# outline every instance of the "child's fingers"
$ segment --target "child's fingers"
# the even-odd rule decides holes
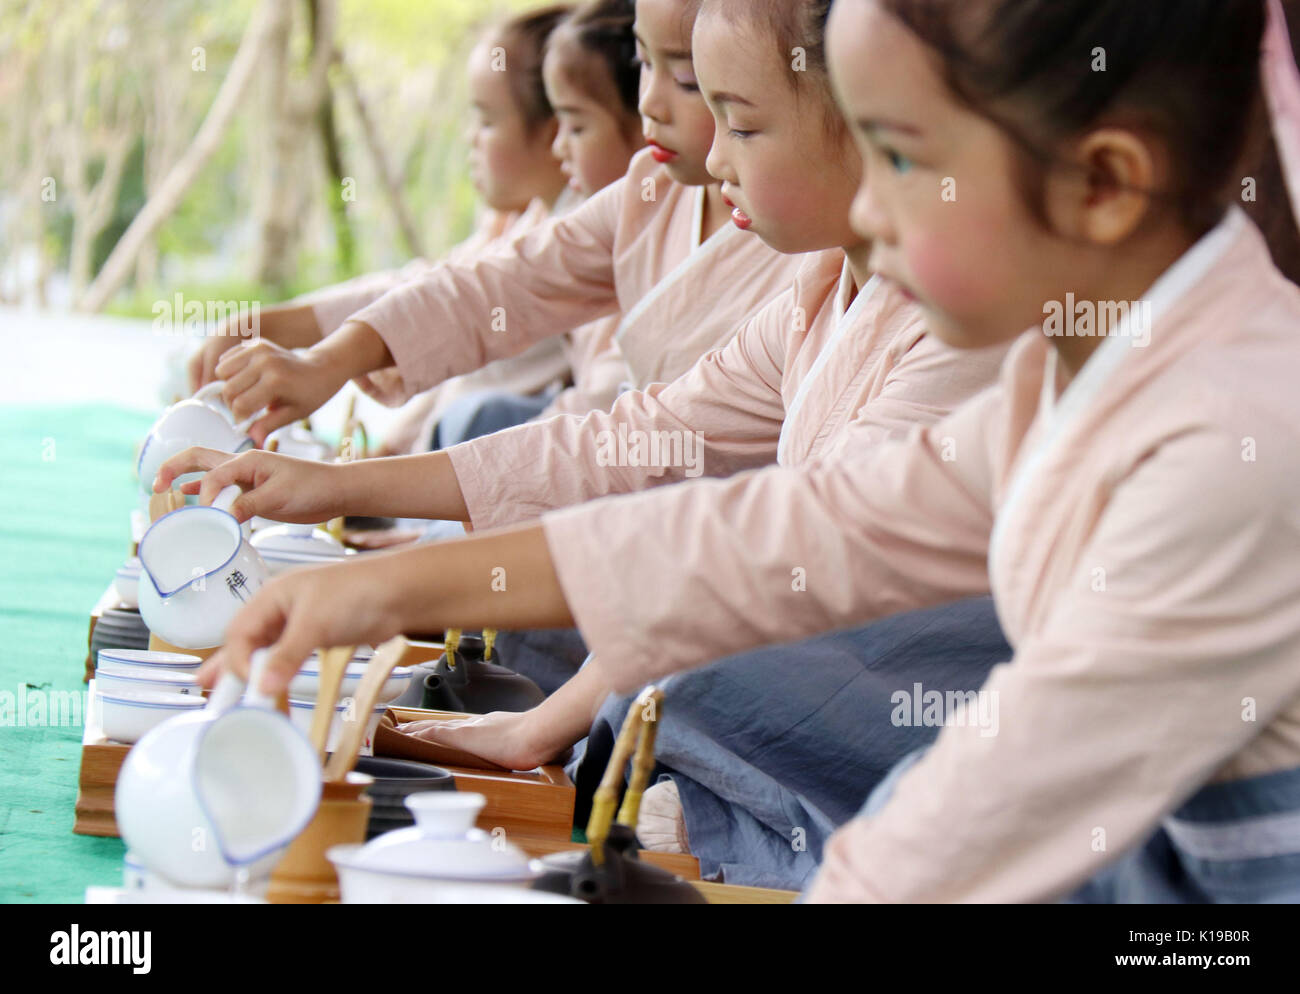
[[[271,648],[262,682],[261,691],[268,694],[278,694],[285,690],[306,659],[316,648],[324,646],[323,632],[314,612],[305,610],[299,604],[293,603],[290,615],[280,637]]]
[[[210,506],[224,489],[234,483],[244,489],[252,489],[255,482],[253,468],[249,466],[249,461],[240,456],[228,459],[207,472],[200,482],[199,503],[204,506]]]
[[[170,489],[176,478],[194,472],[205,472],[232,459],[231,454],[217,450],[196,446],[184,450],[164,462],[160,467],[153,483],[153,492],[158,493]]]
[[[228,626],[223,647],[209,662],[218,659],[221,666],[232,670],[242,678],[247,679],[253,651],[273,646],[285,628],[285,604],[292,604],[292,598],[285,598],[279,586],[273,582],[263,587],[238,613]]]
[[[258,413],[274,398],[277,389],[276,380],[269,376],[266,363],[249,364],[242,373],[227,382],[225,392],[228,396],[227,404],[236,422],[242,421]]]
[[[217,359],[214,371],[217,377],[227,381],[239,373],[257,352],[259,346],[263,343],[259,342],[244,343],[227,350]]]
[[[300,419],[305,415],[300,414],[297,405],[286,405],[269,411],[249,428],[248,434],[259,448],[264,446],[269,435],[273,432]]]

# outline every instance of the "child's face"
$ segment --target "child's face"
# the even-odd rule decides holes
[[[697,21],[694,33],[694,58],[702,90],[715,119],[715,137],[707,163],[710,173],[723,183],[722,194],[734,208],[733,222],[757,235],[778,251],[791,254],[862,244],[848,222],[849,209],[861,175],[861,160],[844,131],[832,132],[826,117],[830,109],[816,90],[816,80],[803,83],[801,94],[790,85],[787,67],[780,56],[774,39],[759,27],[739,26],[707,13]]]
[[[829,63],[839,102],[864,157],[865,175],[851,212],[854,230],[874,243],[870,267],[918,299],[934,332],[952,345],[978,348],[1007,340],[1042,322],[1044,300],[1064,299],[1059,288],[1070,281],[1070,253],[1033,218],[1014,182],[1014,150],[1010,140],[990,121],[955,103],[928,48],[872,0],[841,0],[834,7],[827,33]]]
[[[566,43],[550,47],[544,60],[543,72],[548,98],[556,114],[558,130],[551,152],[558,160],[571,188],[587,197],[622,177],[626,172],[631,157],[640,146],[640,142],[630,139],[619,115],[573,84],[565,67],[575,58],[593,59],[588,53],[574,50],[574,45]],[[592,68],[591,72],[605,72],[602,64]]]
[[[511,91],[507,72],[494,69],[490,45],[486,41],[475,48],[469,59],[469,84],[474,116],[470,131],[470,171],[475,188],[489,207],[503,212],[523,210],[534,197],[554,195],[564,181],[550,148],[556,133],[555,122],[546,122],[529,132]]]
[[[638,56],[642,64],[640,109],[645,137],[655,151],[655,158],[665,165],[673,179],[682,184],[698,186],[714,183],[705,165],[714,134],[713,118],[699,91],[692,60],[690,7],[682,0],[636,0],[635,30]]]

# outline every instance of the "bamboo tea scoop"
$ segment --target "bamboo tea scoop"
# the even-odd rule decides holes
[[[594,795],[591,813],[586,832],[593,864],[599,866],[604,860],[604,842],[609,836],[624,768],[636,747],[632,773],[618,818],[619,824],[635,829],[641,799],[655,763],[654,744],[664,697],[663,689],[652,685],[644,689],[629,708],[601,781]]]
[[[173,489],[151,495],[148,505],[149,518],[151,523],[156,521],[163,516],[186,505],[185,496],[179,489]]]
[[[353,768],[363,742],[368,721],[376,705],[380,693],[392,670],[400,664],[408,647],[407,639],[399,635],[380,645],[369,662],[353,701],[349,716],[345,716],[342,735],[325,770],[325,782],[341,782]]]
[[[327,740],[342,682],[355,650],[354,646],[348,646],[319,651],[319,665],[318,686],[309,737],[323,764],[325,759]]]

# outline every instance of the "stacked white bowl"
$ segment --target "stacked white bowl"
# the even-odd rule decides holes
[[[312,723],[320,675],[319,654],[313,653],[289,684],[290,718],[305,732],[309,731]],[[356,650],[344,676],[327,740],[326,751],[332,751],[342,730],[344,720],[352,715],[353,698],[357,691],[368,662],[373,655],[373,649],[364,645]],[[372,713],[364,718],[368,724],[360,755],[373,755],[373,741],[380,719],[390,703],[400,697],[410,685],[415,673],[414,667],[400,667],[393,670],[383,685]]]
[[[201,709],[206,702],[197,683],[197,672],[203,661],[198,657],[184,654],[125,649],[104,649],[99,652],[95,674],[96,698],[98,702],[100,727],[111,740],[133,744],[153,727],[170,717]]]

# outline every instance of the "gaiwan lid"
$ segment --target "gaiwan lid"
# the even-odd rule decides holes
[[[279,524],[256,531],[250,543],[263,555],[275,559],[287,559],[314,561],[342,559],[348,554],[343,545],[325,531],[308,524]]]
[[[376,838],[347,857],[345,865],[372,872],[467,882],[522,882],[534,880],[539,874],[525,853],[513,844],[474,827],[474,823],[486,800],[482,794],[432,791],[407,795],[405,804],[417,821],[415,826],[388,832]]]

